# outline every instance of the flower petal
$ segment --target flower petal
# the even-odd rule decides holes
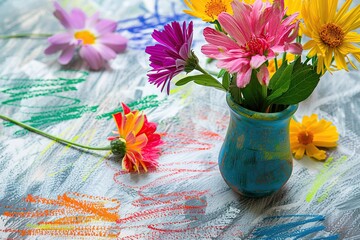
[[[244,88],[249,83],[251,78],[252,70],[253,69],[249,68],[243,72],[238,73],[237,76],[237,86],[240,88]]]
[[[93,47],[89,45],[84,45],[80,50],[80,56],[89,64],[90,68],[94,70],[98,70],[102,68],[104,64],[104,61],[102,57],[98,51]]]
[[[60,33],[56,34],[48,38],[48,42],[50,42],[50,43],[59,45],[62,44],[66,44],[70,43],[70,42],[73,38],[73,36],[69,33]]]
[[[96,48],[102,57],[102,58],[106,60],[110,60],[116,58],[116,54],[117,55],[115,51],[109,47],[103,44],[98,44],[96,47]]]
[[[54,15],[66,29],[73,29],[72,20],[69,14],[62,8],[58,2],[54,2],[54,4],[55,10]]]
[[[260,84],[263,85],[268,86],[270,80],[269,73],[267,66],[264,63],[260,69],[260,70],[257,74],[257,78]]]
[[[107,33],[103,35],[98,39],[99,43],[105,44],[107,46],[117,53],[119,53],[124,52],[127,46],[127,44],[128,40],[122,36],[118,34],[114,33]]]
[[[325,160],[326,156],[326,152],[322,150],[320,150],[313,144],[308,144],[306,147],[306,154],[310,157],[312,157],[318,160]]]
[[[305,147],[304,146],[300,146],[296,151],[295,154],[295,158],[297,159],[299,159],[303,158],[303,157],[305,151]]]
[[[76,8],[71,11],[71,15],[70,15],[73,28],[80,29],[86,28],[85,27],[85,25],[87,17],[86,14],[80,9]]]
[[[252,69],[256,69],[258,68],[267,60],[265,56],[257,55],[251,57],[250,65]]]
[[[103,34],[113,32],[115,31],[117,26],[117,22],[110,20],[105,19],[101,19],[96,23],[95,28],[100,36]]]
[[[44,50],[44,53],[47,55],[49,55],[57,52],[60,51],[64,50],[68,45],[68,44],[52,44]]]
[[[73,45],[71,45],[69,46],[63,50],[58,60],[59,63],[64,65],[69,63],[73,56],[75,51],[75,46]]]

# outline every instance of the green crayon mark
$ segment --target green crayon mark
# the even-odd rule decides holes
[[[54,74],[80,73],[81,75],[77,78],[68,78],[61,76],[57,78],[51,79],[42,79],[20,78],[13,78],[6,76],[1,76],[0,81],[9,81],[12,83],[16,82],[16,85],[4,90],[1,90],[2,93],[9,95],[9,98],[0,104],[23,107],[19,104],[22,100],[39,97],[51,96],[57,93],[67,92],[71,91],[75,91],[78,89],[74,85],[81,83],[85,81],[88,74],[87,72],[67,71],[59,71]]]
[[[65,109],[53,111],[48,111],[39,113],[39,114],[35,113],[30,119],[22,121],[24,123],[29,124],[31,123],[33,127],[38,127],[44,125],[45,125],[50,122],[52,123],[56,123],[68,120],[80,118],[84,113],[91,112],[96,112],[97,108],[97,106],[87,107],[89,106],[77,106],[75,107],[65,108]],[[15,125],[6,121],[4,124],[6,126],[10,126]]]
[[[161,104],[166,101],[166,99],[162,100],[158,100],[158,96],[156,95],[150,95],[145,97],[127,104],[131,109],[136,109],[140,111],[142,111],[144,110],[158,107]],[[108,119],[106,120],[112,119],[112,115],[116,113],[123,112],[122,106],[110,112],[97,116],[96,119]]]
[[[32,109],[42,109],[42,112],[27,112],[32,115],[29,119],[21,121],[35,128],[45,127],[64,121],[81,118],[86,113],[96,112],[98,107],[98,106],[81,105],[80,99],[61,96],[61,93],[77,90],[76,85],[85,81],[89,73],[84,71],[78,71],[67,70],[53,73],[56,77],[52,79],[35,79],[19,77],[4,76],[0,76],[0,81],[6,82],[8,88],[0,91],[2,93],[9,95],[8,99],[0,103],[3,105],[7,105]],[[47,99],[39,102],[33,106],[24,105],[24,100],[37,98],[40,97]],[[28,130],[20,130],[14,133],[19,136],[26,134]],[[53,103],[50,107],[46,105],[42,106],[40,102]],[[7,127],[14,125],[6,122],[3,125]]]
[[[317,176],[309,192],[306,197],[306,202],[311,202],[312,200],[320,189],[337,170],[340,165],[347,160],[347,156],[344,156],[339,159],[333,164],[331,164],[335,158],[331,157],[330,157],[324,165],[324,167]],[[326,194],[320,197],[320,201],[324,201],[327,196]],[[335,180],[335,183],[331,184],[328,188],[328,192],[336,182]]]

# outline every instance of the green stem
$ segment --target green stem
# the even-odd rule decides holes
[[[278,65],[277,58],[274,58],[275,68],[277,72],[278,69]]]
[[[211,75],[206,71],[205,71],[198,63],[195,69],[206,75]]]
[[[266,85],[262,85],[262,95],[265,100],[267,97],[267,86]]]
[[[44,132],[38,129],[32,127],[21,122],[15,120],[6,116],[2,115],[0,115],[0,118],[4,120],[8,121],[21,127],[30,131],[38,134],[53,140],[63,143],[69,144],[69,145],[78,147],[90,150],[94,150],[105,151],[112,150],[111,146],[105,147],[95,147],[87,146],[79,144],[66,140],[60,138]]]
[[[214,23],[216,26],[218,31],[219,30],[220,32],[224,32],[223,31],[222,27],[218,21],[219,20],[215,20]]]
[[[39,34],[28,33],[24,33],[24,34],[5,35],[0,35],[0,39],[4,39],[19,38],[46,38],[51,36],[54,34],[43,34],[39,33]]]
[[[302,38],[303,37],[299,36],[296,38],[296,42],[301,44]]]
[[[215,78],[201,67],[198,63],[197,66],[194,68],[204,74],[209,76],[215,80],[215,81],[219,81]],[[220,83],[222,87],[225,92],[227,91],[225,87]]]
[[[219,73],[209,70],[207,70],[208,74],[212,75],[217,77]]]
[[[305,65],[312,59],[307,57],[306,62],[305,60],[304,65]]]

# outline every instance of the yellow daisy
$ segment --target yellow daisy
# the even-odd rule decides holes
[[[284,5],[286,9],[287,7],[286,15],[290,16],[291,15],[296,13],[300,14],[297,17],[297,19],[301,19],[302,18],[301,13],[302,1],[300,0],[284,0]]]
[[[302,123],[297,122],[291,118],[290,127],[290,141],[291,149],[294,154],[296,159],[301,159],[306,151],[306,156],[312,157],[318,160],[325,160],[326,156],[326,152],[324,150],[320,150],[316,147],[333,147],[337,146],[337,142],[339,138],[339,135],[335,126],[330,122],[322,119],[318,122],[318,117],[316,114],[312,114],[310,117],[306,116],[303,118]]]
[[[184,10],[184,12],[195,17],[201,18],[204,21],[209,22],[213,22],[217,19],[219,14],[223,12],[228,12],[226,13],[232,14],[233,13],[231,5],[232,0],[184,0],[185,4],[191,9],[189,10]]]
[[[338,0],[304,0],[301,12],[304,23],[301,27],[303,33],[311,38],[303,47],[305,50],[309,50],[308,57],[318,56],[317,72],[324,74],[326,70],[330,70],[333,60],[335,60],[336,68],[340,70],[343,69],[348,70],[347,62],[349,63],[355,68],[356,68],[347,55],[352,54],[360,62],[360,48],[354,45],[354,43],[359,44],[360,42],[360,34],[352,31],[360,27],[360,22],[359,18],[360,14],[360,5],[358,5],[350,10],[348,10],[353,0],[346,0],[342,7],[337,11]]]

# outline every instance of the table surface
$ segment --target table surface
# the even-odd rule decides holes
[[[70,4],[82,7],[90,14],[99,9],[104,17],[119,20],[118,30],[130,40],[128,50],[120,55],[102,72],[91,71],[78,59],[63,67],[58,64],[55,56],[46,56],[42,53],[47,45],[46,39],[22,39],[0,40],[0,112],[50,133],[84,144],[99,146],[108,145],[107,138],[115,128],[111,115],[121,109],[120,101],[145,112],[150,120],[158,123],[158,131],[163,134],[164,143],[158,169],[146,174],[130,174],[122,171],[120,162],[108,152],[84,152],[52,141],[5,122],[0,122],[0,238],[17,239],[92,239],[96,238],[147,239],[292,239],[298,237],[304,239],[360,239],[360,177],[359,154],[360,87],[358,71],[340,72],[325,75],[313,95],[298,108],[296,118],[314,113],[333,122],[340,133],[339,147],[330,151],[326,162],[320,162],[307,158],[294,162],[293,174],[285,186],[274,195],[259,199],[244,198],[233,192],[222,179],[217,164],[217,159],[230,117],[223,92],[190,84],[183,87],[173,87],[170,96],[160,92],[156,87],[147,83],[148,57],[144,51],[145,46],[152,43],[150,35],[154,28],[161,29],[164,24],[174,20],[183,21],[193,20],[195,24],[195,52],[198,53],[203,40],[201,32],[204,23],[181,12],[185,7],[181,0],[84,1],[62,1],[68,8]],[[62,28],[52,14],[53,8],[51,1],[20,1],[0,0],[0,34],[61,32]]]

